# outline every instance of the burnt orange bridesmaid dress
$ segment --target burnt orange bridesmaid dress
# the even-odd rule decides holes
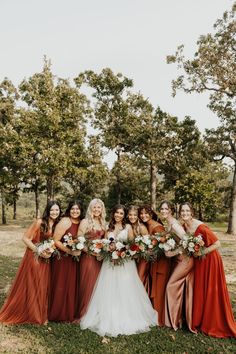
[[[168,281],[170,275],[171,265],[171,259],[164,256],[162,256],[155,262],[151,263],[150,267],[151,283],[151,289],[150,298],[152,302],[153,307],[158,313],[158,322],[159,326],[164,326],[165,322],[165,295],[166,285]],[[164,226],[160,224],[151,229],[148,228],[149,233],[153,235],[156,233],[160,233],[165,231]]]
[[[50,263],[48,263],[43,260],[36,260],[33,253],[29,248],[27,248],[18,270],[16,276],[6,300],[0,312],[0,322],[7,324],[21,324],[25,323],[36,324],[44,324],[48,318],[48,304],[49,290],[50,268]],[[38,219],[26,230],[25,234],[33,243],[37,243],[51,237],[51,233],[47,233],[45,234],[41,232],[40,227],[42,220]]]
[[[217,338],[232,337],[236,337],[236,323],[233,314],[229,296],[227,288],[225,276],[222,259],[218,251],[215,250],[207,254],[205,258],[201,259],[196,258],[194,262],[195,266],[194,272],[195,278],[193,298],[193,326],[196,330]],[[202,235],[206,247],[210,246],[218,240],[216,236],[205,224],[200,224],[195,231],[195,235]]]
[[[78,262],[71,257],[73,256],[67,255],[60,250],[61,255],[60,259],[55,258],[52,260],[51,281],[51,290],[49,312],[49,320],[57,322],[59,321],[66,322],[73,322],[76,316],[76,312],[78,305],[79,298],[78,297],[78,286],[77,282],[78,274]],[[64,234],[70,233],[73,238],[77,238],[77,234],[79,223],[71,223],[70,228]]]
[[[79,289],[78,299],[79,297],[78,310],[78,314],[77,319],[79,320],[83,317],[87,310],[95,284],[97,280],[101,268],[102,262],[98,261],[95,257],[87,254],[83,252],[80,258],[79,267],[79,275],[78,279]],[[103,238],[106,233],[102,230],[92,230],[86,234],[86,238],[90,240],[99,239]]]

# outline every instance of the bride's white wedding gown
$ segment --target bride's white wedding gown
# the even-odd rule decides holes
[[[130,260],[121,265],[112,266],[110,262],[104,261],[96,284],[94,290],[87,312],[81,320],[80,324],[82,329],[88,328],[93,331],[102,336],[110,336],[115,337],[120,334],[127,335],[149,331],[150,327],[158,325],[158,314],[153,308],[145,289],[138,275],[135,262],[136,261]],[[116,237],[113,233],[109,233],[109,236],[121,241],[126,241],[128,238],[128,231],[125,227]]]

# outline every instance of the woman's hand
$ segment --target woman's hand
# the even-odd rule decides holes
[[[80,256],[81,255],[81,251],[79,250],[73,250],[75,251],[69,250],[68,254],[70,254],[72,256]]]
[[[38,255],[41,257],[47,259],[51,257],[52,253],[46,250],[42,252]]]

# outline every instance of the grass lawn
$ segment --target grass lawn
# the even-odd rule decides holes
[[[65,354],[69,353],[86,354],[90,354],[94,353],[103,354],[113,353],[120,354],[130,354],[134,353],[138,354],[177,353],[189,354],[194,353],[236,353],[236,339],[217,339],[200,334],[195,335],[191,333],[186,329],[176,331],[166,328],[153,328],[150,332],[129,336],[120,336],[116,338],[101,337],[87,330],[81,331],[79,325],[75,324],[71,324],[49,323],[48,325],[40,326],[34,325],[0,326],[0,353],[6,353],[10,354],[17,353],[29,354],[38,353],[52,353]],[[19,249],[23,252],[20,236],[22,229],[14,229],[10,226],[8,227],[0,227],[0,241],[3,246],[0,250],[0,305],[2,305],[6,295],[6,291],[11,283],[20,262]],[[235,240],[222,237],[222,242],[226,244],[225,252],[222,253],[224,261],[229,261],[229,266],[236,260],[235,253],[236,247]],[[236,285],[233,281],[229,286],[235,314],[236,314]],[[15,255],[12,251],[4,252],[7,248],[7,234],[11,235],[11,243],[15,238]],[[232,275],[232,270],[226,268],[226,273],[229,272],[229,276]]]

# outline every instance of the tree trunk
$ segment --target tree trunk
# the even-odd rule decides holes
[[[116,178],[117,180],[117,188],[116,186],[117,194],[117,204],[121,204],[121,187],[120,174],[120,170],[121,166],[120,165],[120,149],[117,149],[116,154],[117,154],[117,158],[118,166]]]
[[[203,220],[203,218],[201,205],[199,202],[198,215],[199,220]]]
[[[53,177],[51,177],[47,179],[47,200],[49,201],[54,199],[54,192]]]
[[[156,210],[156,198],[157,180],[157,168],[154,162],[151,159],[150,172],[150,178],[151,196],[151,207],[154,209],[152,210]]]
[[[39,195],[38,182],[36,182],[34,190],[35,194],[35,204],[36,218],[39,218],[40,217],[39,204]]]
[[[13,204],[13,220],[16,220],[17,218],[17,208],[16,199],[14,199]]]
[[[228,228],[227,233],[229,234],[236,235],[236,162],[235,160],[234,172],[232,188],[231,193],[231,197],[230,208],[229,217]]]
[[[7,221],[6,220],[6,207],[4,194],[2,191],[1,195],[2,203],[2,224],[5,225],[6,225]]]

